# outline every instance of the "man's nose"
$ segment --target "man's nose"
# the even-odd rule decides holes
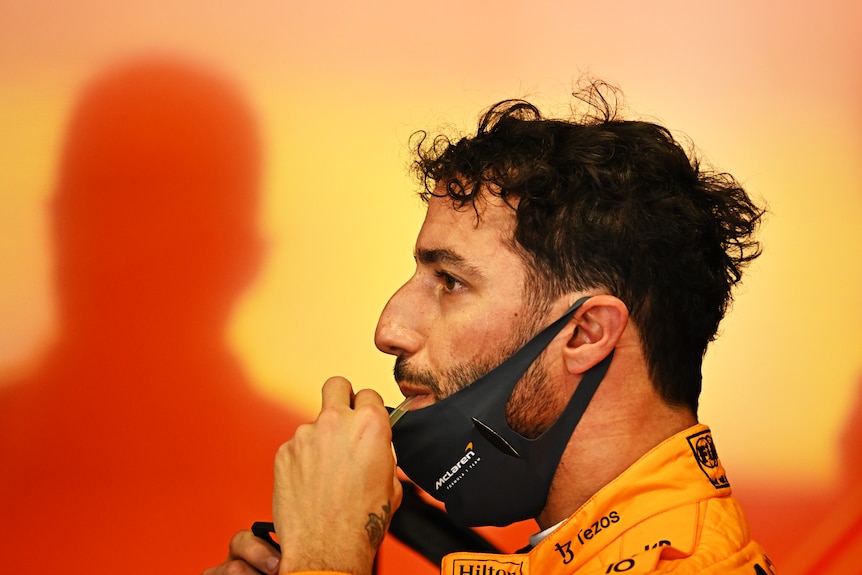
[[[407,281],[388,301],[379,319],[375,333],[375,345],[382,352],[398,356],[414,354],[420,347],[422,339],[419,328],[419,320],[421,316],[421,306],[412,296],[411,281]]]

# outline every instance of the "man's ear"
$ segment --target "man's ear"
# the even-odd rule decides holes
[[[566,332],[570,335],[563,350],[563,357],[567,370],[573,374],[581,374],[601,361],[616,347],[628,323],[629,313],[626,305],[616,297],[609,295],[598,295],[590,297],[575,313]]]

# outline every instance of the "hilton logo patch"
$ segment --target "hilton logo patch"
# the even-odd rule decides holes
[[[456,559],[451,563],[452,570],[447,572],[452,575],[523,575],[523,570],[521,561],[509,561],[477,558],[471,559]],[[445,569],[445,560],[444,558],[444,571]]]
[[[720,489],[730,487],[725,471],[718,457],[717,452],[709,429],[687,437],[687,439],[695,457],[701,469],[715,488]]]

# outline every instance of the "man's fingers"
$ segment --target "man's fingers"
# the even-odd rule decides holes
[[[230,543],[228,557],[223,564],[203,571],[201,575],[258,575],[262,573],[268,575],[277,575],[280,555],[271,545],[256,537],[251,531],[242,531],[233,536]]]
[[[241,565],[229,565],[238,561],[246,563],[259,572],[272,574],[277,573],[280,555],[270,544],[255,536],[250,530],[238,532],[230,541],[228,560],[225,565],[228,575],[235,573],[244,573]]]
[[[242,560],[227,560],[224,564],[204,570],[201,575],[260,575],[261,572],[257,570]]]
[[[349,381],[342,377],[332,377],[325,382],[322,389],[322,410],[342,406],[352,406],[353,391]]]
[[[353,403],[355,410],[363,406],[371,406],[376,405],[384,409],[384,403],[380,395],[375,391],[371,389],[363,389],[356,393]]]
[[[322,411],[329,409],[347,406],[354,409],[362,408],[372,406],[378,406],[382,415],[385,410],[384,404],[382,398],[376,391],[369,389],[364,389],[354,394],[351,383],[346,379],[342,377],[333,377],[326,381],[322,389]]]

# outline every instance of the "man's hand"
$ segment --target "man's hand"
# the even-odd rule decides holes
[[[322,393],[322,409],[316,421],[299,427],[292,439],[280,447],[276,456],[273,501],[273,517],[282,551],[280,574],[308,570],[333,570],[359,575],[370,575],[375,554],[385,535],[391,516],[401,503],[402,491],[396,473],[388,414],[379,395],[371,390],[362,390],[354,395],[350,383],[342,378],[333,378],[325,382]]]
[[[202,575],[259,575],[263,573],[269,575],[277,574],[280,557],[279,553],[270,545],[254,535],[251,531],[242,531],[234,535],[230,543],[228,557],[222,565],[205,570]]]

